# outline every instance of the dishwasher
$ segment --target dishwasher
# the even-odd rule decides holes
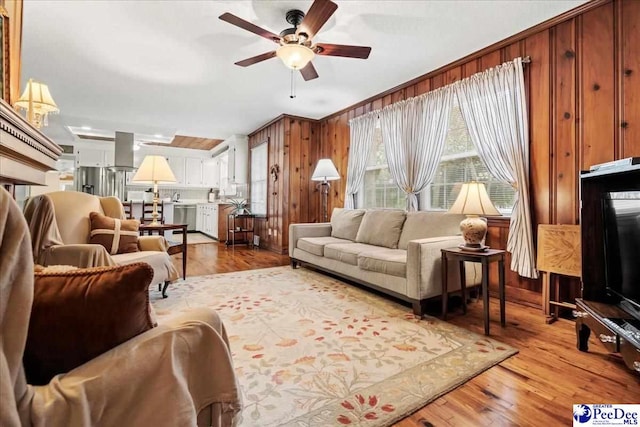
[[[195,204],[174,204],[174,222],[178,224],[187,224],[187,231],[196,231],[197,205]]]

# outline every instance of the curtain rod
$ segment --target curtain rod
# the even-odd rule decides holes
[[[376,114],[379,118],[379,114],[382,109],[381,107],[381,109],[377,109],[364,114],[349,120],[349,122],[358,118],[362,117],[366,115],[372,115]],[[522,57],[522,63],[524,64],[528,64],[532,62],[531,57],[529,56],[524,56],[526,57]],[[453,82],[455,83],[448,84],[439,88],[434,90],[439,90],[457,83],[458,82]],[[489,69],[475,73],[473,74],[479,74],[485,72],[494,67],[489,68]],[[422,96],[427,94],[425,93],[426,94],[418,95],[418,96]],[[418,97],[414,97],[408,98],[409,99]]]

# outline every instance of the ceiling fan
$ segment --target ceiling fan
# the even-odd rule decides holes
[[[240,66],[246,67],[277,56],[281,59],[288,68],[300,71],[305,81],[317,78],[318,74],[311,61],[315,55],[335,56],[367,59],[371,51],[371,47],[319,43],[313,44],[312,39],[333,14],[338,6],[330,0],[315,0],[306,14],[298,9],[289,10],[286,14],[286,21],[293,26],[284,30],[278,35],[257,26],[230,13],[224,13],[219,19],[246,30],[279,44],[276,50],[261,54],[235,63]]]

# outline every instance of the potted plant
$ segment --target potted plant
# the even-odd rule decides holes
[[[246,214],[250,214],[250,212],[248,208],[247,209],[248,201],[245,199],[231,199],[227,202],[232,205],[233,209],[232,209],[231,213],[237,215]]]

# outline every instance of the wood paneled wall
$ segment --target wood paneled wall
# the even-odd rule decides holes
[[[530,56],[532,61],[525,69],[529,102],[531,189],[534,227],[542,223],[577,224],[579,217],[579,171],[588,169],[590,165],[627,157],[640,155],[640,0],[596,0],[578,9],[453,63],[433,72],[323,119],[321,123],[321,155],[332,158],[343,178],[333,184],[328,207],[343,206],[347,161],[349,153],[349,119],[398,101],[436,89],[519,56]],[[540,281],[521,278],[510,271],[507,276],[509,299],[540,306]],[[493,247],[505,247],[509,223],[504,220],[491,220],[488,241]],[[575,297],[579,291],[579,283],[575,280],[568,282],[568,297]]]
[[[279,253],[286,253],[288,249],[288,229],[290,223],[318,222],[320,211],[320,194],[314,182],[310,180],[315,164],[320,157],[319,130],[320,126],[318,121],[293,116],[283,115],[249,135],[249,147],[253,148],[262,143],[268,143],[268,161],[269,169],[276,164],[279,168],[278,179],[274,180],[270,173],[267,189],[267,218],[256,219],[256,231],[262,241],[260,246]]]

